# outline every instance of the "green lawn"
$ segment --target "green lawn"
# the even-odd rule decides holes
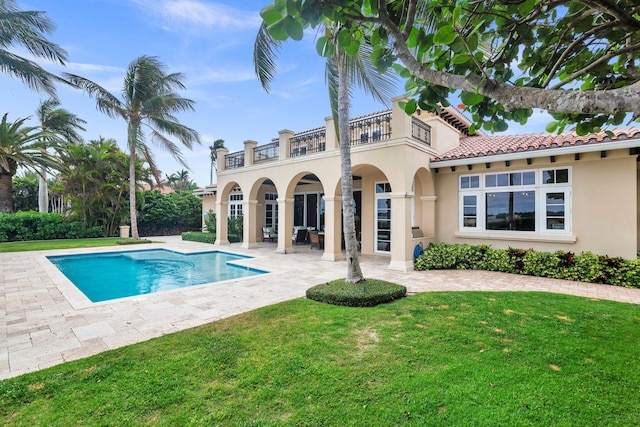
[[[114,237],[112,238],[98,238],[76,239],[53,240],[27,241],[0,243],[0,252],[16,252],[27,251],[76,248],[107,246],[113,246],[132,239],[123,239]]]
[[[330,306],[302,298],[271,306],[201,327],[0,382],[0,424],[32,426],[59,425],[157,425],[276,426],[284,425],[367,426],[413,425],[418,426],[626,426],[640,425],[640,309],[635,305],[545,293],[450,293],[423,293],[389,304],[366,309]]]

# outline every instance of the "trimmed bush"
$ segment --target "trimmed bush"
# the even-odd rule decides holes
[[[0,242],[43,240],[66,239],[91,238],[104,237],[104,232],[102,227],[87,227],[80,221],[75,221],[56,213],[42,213],[31,211],[12,214],[0,214]]]
[[[627,287],[640,288],[640,259],[628,260],[619,257],[599,256],[587,251],[576,256],[572,252],[558,251],[553,253],[536,251],[529,249],[508,248],[507,250],[494,249],[486,245],[473,246],[466,244],[451,244],[442,243],[429,245],[421,256],[416,261],[415,270],[444,269],[474,269],[512,273],[568,280],[607,284]]]
[[[150,240],[144,239],[133,240],[135,239],[121,239],[116,241],[116,244],[121,245],[128,245],[145,244],[154,243]]]
[[[197,242],[215,244],[216,235],[215,233],[203,232],[185,232],[181,234],[182,240],[189,241],[193,241]]]
[[[306,292],[306,298],[328,304],[355,307],[370,307],[389,302],[402,298],[406,296],[406,287],[385,281],[373,279],[368,279],[356,284],[347,284],[344,279],[339,279],[309,288]]]

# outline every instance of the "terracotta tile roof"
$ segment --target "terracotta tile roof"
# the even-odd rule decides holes
[[[472,136],[461,139],[459,146],[433,158],[431,162],[474,158],[505,154],[512,154],[554,148],[579,146],[584,145],[605,144],[609,142],[618,141],[635,138],[640,138],[640,127],[631,127],[627,128],[620,128],[611,130],[612,136],[603,131],[595,134],[579,136],[574,132],[569,132],[558,135],[545,133],[538,134],[480,136]]]

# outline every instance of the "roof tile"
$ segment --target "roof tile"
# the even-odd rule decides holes
[[[597,144],[633,138],[640,138],[640,127],[630,127],[626,128],[619,128],[611,130],[612,136],[604,131],[579,137],[574,131],[561,134],[551,134],[547,133],[535,134],[509,135],[481,136],[472,136],[461,139],[458,147],[432,158],[432,162],[491,156],[495,155],[553,148]]]

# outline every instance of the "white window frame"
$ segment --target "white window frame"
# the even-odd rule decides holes
[[[378,249],[378,199],[389,199],[391,202],[391,191],[386,191],[379,193],[376,190],[378,185],[389,186],[389,189],[391,189],[389,182],[386,181],[382,182],[374,182],[374,204],[374,216],[374,253],[390,254],[392,249],[391,245],[392,243],[392,231],[391,224],[393,212],[390,205],[389,212],[389,219],[390,224],[389,233],[389,251],[382,250]]]
[[[458,176],[458,230],[462,232],[481,232],[506,235],[517,233],[537,235],[568,235],[572,233],[572,166],[559,166],[533,169],[466,174]],[[490,230],[486,228],[486,197],[487,193],[504,192],[512,192],[514,191],[535,191],[536,196],[535,201],[535,231],[511,230]],[[546,198],[548,193],[564,193],[564,229],[547,229],[547,211]],[[525,172],[535,172],[535,184],[501,185],[486,187],[486,177],[490,175],[522,173]],[[469,227],[464,225],[464,196],[476,196],[476,227]],[[568,170],[568,182],[558,183],[542,183],[545,171],[557,171],[560,170]],[[469,177],[479,177],[479,186],[471,187]],[[465,184],[469,188],[462,188],[464,179]]]
[[[234,218],[243,215],[243,193],[229,193],[228,208],[228,218]]]

